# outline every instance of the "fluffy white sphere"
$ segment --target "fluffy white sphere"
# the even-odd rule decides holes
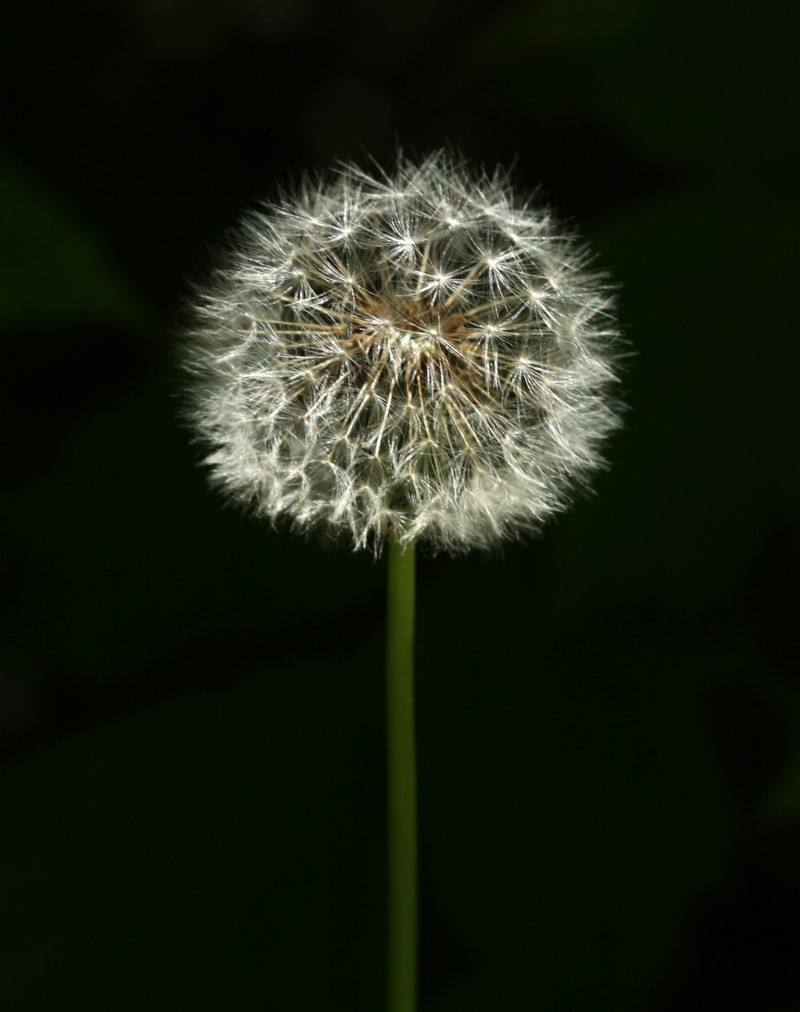
[[[587,269],[587,251],[557,227],[548,211],[516,200],[505,177],[473,174],[441,153],[417,165],[402,161],[392,175],[374,177],[347,165],[330,180],[307,185],[290,199],[250,214],[240,226],[209,286],[199,292],[184,360],[191,372],[191,418],[206,447],[213,482],[257,514],[275,520],[286,515],[300,529],[322,529],[347,538],[353,546],[379,551],[388,532],[402,543],[422,540],[435,550],[459,552],[532,531],[565,503],[572,484],[585,481],[601,463],[600,447],[619,419],[608,393],[614,381],[615,331],[610,295],[602,277]]]

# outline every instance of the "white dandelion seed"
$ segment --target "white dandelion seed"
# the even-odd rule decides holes
[[[184,360],[192,375],[191,420],[206,447],[212,480],[234,499],[273,521],[286,516],[301,530],[324,529],[379,552],[387,531],[403,545],[419,540],[450,553],[495,546],[504,539],[537,530],[602,463],[601,446],[619,419],[610,391],[615,381],[616,337],[610,292],[602,276],[588,269],[586,249],[556,228],[548,211],[516,201],[504,175],[476,176],[440,152],[418,165],[402,161],[393,175],[375,178],[352,166],[341,167],[331,180],[305,185],[295,197],[247,216],[208,288],[199,293]]]

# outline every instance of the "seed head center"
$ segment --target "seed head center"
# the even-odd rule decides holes
[[[388,357],[413,366],[418,366],[426,361],[447,356],[449,346],[467,336],[462,319],[458,314],[446,312],[423,301],[397,300],[371,300],[368,305],[361,306],[355,315],[352,339],[363,351]]]

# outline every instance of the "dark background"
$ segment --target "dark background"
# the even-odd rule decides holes
[[[794,5],[773,0],[750,5],[630,0],[542,0],[528,3],[215,0],[7,0],[0,18],[3,141],[0,156],[0,365],[2,453],[0,663],[0,896],[4,1010],[381,1009],[383,997],[384,815],[382,655],[383,564],[270,530],[225,507],[207,488],[188,434],[176,423],[175,333],[187,280],[206,271],[209,247],[249,204],[301,173],[341,157],[390,163],[397,146],[420,154],[450,143],[475,163],[512,165],[521,190],[541,186],[545,198],[582,230],[620,286],[620,317],[635,353],[626,374],[627,426],[609,448],[614,468],[540,539],[490,559],[421,558],[419,578],[418,711],[421,794],[422,1010],[780,1010],[800,1004],[800,690],[794,622],[800,549],[796,455],[798,235]]]

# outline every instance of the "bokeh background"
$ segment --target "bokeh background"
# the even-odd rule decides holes
[[[450,144],[475,163],[512,165],[519,188],[540,193],[591,240],[600,264],[620,283],[620,314],[633,351],[626,376],[627,426],[609,448],[614,467],[537,542],[509,546],[501,558],[421,559],[418,650],[423,1012],[794,1010],[800,1002],[800,686],[795,618],[800,550],[797,457],[797,310],[796,8],[780,0],[744,5],[658,0],[413,0],[391,4],[313,0],[6,0],[0,22],[3,127],[0,158],[0,359],[2,455],[0,661],[0,964],[4,1010],[379,1010],[384,975],[383,564],[271,530],[227,508],[207,490],[195,448],[177,422],[176,323],[189,278],[203,277],[212,245],[244,208],[305,171],[345,158],[390,164],[398,145],[412,155]]]

